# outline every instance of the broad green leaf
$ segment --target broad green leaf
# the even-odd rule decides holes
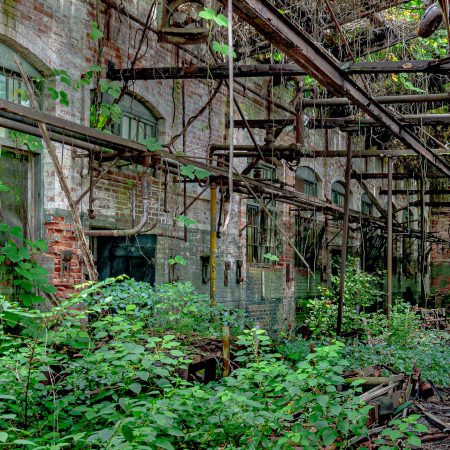
[[[199,179],[201,180],[206,178],[210,176],[211,174],[210,172],[204,169],[200,168],[196,168],[195,171],[195,176]]]
[[[91,25],[91,31],[89,35],[89,37],[93,40],[97,40],[103,38],[104,36],[103,32],[99,29],[97,22],[93,21]]]
[[[55,89],[51,87],[48,87],[48,92],[50,93],[51,97],[51,99],[56,101],[59,97],[59,92]]]
[[[150,375],[149,372],[145,371],[140,371],[136,373],[137,376],[144,381],[147,381]]]
[[[331,428],[327,427],[329,428],[325,428],[322,432],[321,437],[323,441],[326,446],[330,446],[336,439],[338,435],[338,434],[335,429]]]
[[[151,152],[160,150],[163,148],[160,142],[155,138],[147,138],[149,139],[145,139],[142,143],[146,146],[148,151],[152,151]]]
[[[213,9],[204,7],[204,10],[199,13],[199,17],[200,17],[207,20],[212,20],[216,17],[216,13]]]
[[[194,173],[196,169],[197,168],[193,165],[184,165],[180,167],[180,174],[185,177],[192,179],[192,180],[195,179],[195,175]]]
[[[142,389],[142,385],[139,383],[132,383],[129,387],[130,390],[137,394],[139,394],[140,393]]]
[[[4,443],[5,442],[7,441],[8,437],[8,433],[4,432],[0,432],[0,442]]]
[[[228,19],[228,18],[221,14],[220,14],[213,18],[213,19],[218,25],[224,27],[228,27],[229,22]]]
[[[407,438],[407,442],[411,445],[419,447],[423,446],[422,445],[421,439],[417,436],[413,435],[411,435]]]
[[[62,91],[59,91],[60,100],[59,101],[60,104],[67,107],[69,106],[69,100],[67,92],[60,90]]]
[[[135,438],[132,428],[128,425],[123,425],[121,429],[122,434],[127,441],[129,442],[133,442]]]

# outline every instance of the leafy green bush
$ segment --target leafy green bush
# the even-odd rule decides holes
[[[300,445],[307,449],[316,449],[334,443],[338,446],[345,446],[349,435],[364,433],[368,407],[358,402],[355,397],[356,385],[341,393],[337,388],[343,381],[341,375],[347,363],[342,357],[342,344],[319,348],[302,363],[290,365],[272,350],[273,343],[263,330],[250,330],[239,337],[241,367],[219,382],[203,385],[188,382],[180,377],[190,360],[188,351],[173,333],[156,336],[148,327],[147,316],[135,313],[136,309],[127,307],[134,303],[117,304],[113,315],[105,299],[112,294],[113,284],[103,282],[88,288],[80,294],[48,312],[33,311],[13,302],[2,302],[0,318],[0,439],[5,449],[26,446],[37,448],[110,449],[237,448],[262,448],[287,449]],[[192,289],[185,285],[176,287],[163,286],[147,292],[159,299],[151,305],[169,304],[181,293],[189,297]],[[9,334],[10,324],[20,324],[23,331],[20,336]],[[170,327],[181,322],[177,317]],[[172,314],[163,309],[157,313]]]
[[[4,223],[0,223],[0,265],[2,265],[3,277],[10,280],[12,297],[26,306],[44,302],[42,295],[55,293],[57,289],[48,282],[48,272],[39,262],[37,257],[44,251],[48,250],[47,243],[43,240],[32,241],[24,238],[23,230],[19,227],[12,227]]]
[[[365,310],[377,308],[378,304],[383,304],[384,293],[380,290],[381,280],[379,274],[369,274],[359,269],[357,262],[354,258],[349,258],[346,270],[344,298],[343,321],[342,328],[343,334],[353,334],[364,335],[369,331],[366,325],[371,316]],[[332,276],[332,289],[320,287],[321,297],[310,300],[306,303],[305,322],[311,332],[313,338],[322,337],[335,337],[338,303],[338,294],[340,281],[339,276]]]
[[[179,334],[186,334],[187,338],[199,335],[220,335],[222,324],[229,324],[234,334],[241,332],[244,328],[248,320],[244,312],[240,310],[230,310],[221,304],[211,307],[208,296],[196,293],[194,288],[190,282],[166,283],[153,288],[150,284],[120,277],[117,279],[107,280],[100,285],[101,291],[97,288],[85,292],[81,295],[85,304],[89,306],[99,306],[102,310],[103,314],[128,313],[136,320],[143,321],[146,327],[151,329],[156,333],[175,331]]]

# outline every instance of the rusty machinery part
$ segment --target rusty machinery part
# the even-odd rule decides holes
[[[158,38],[162,42],[179,45],[195,45],[207,42],[210,31],[198,14],[205,7],[205,0],[161,0],[160,16],[158,26]]]
[[[434,3],[429,4],[420,20],[419,26],[417,32],[418,36],[422,38],[426,38],[430,36],[438,29],[441,24],[443,19],[443,15],[442,11],[438,5]]]

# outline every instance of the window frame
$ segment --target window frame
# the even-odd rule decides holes
[[[25,237],[32,240],[39,239],[42,235],[42,216],[43,206],[42,202],[43,184],[41,152],[37,151],[31,151],[20,145],[10,136],[7,128],[0,127],[0,146],[2,153],[11,155],[25,162],[26,166],[26,196],[19,201],[25,200],[26,214],[26,223],[22,222],[22,226]],[[3,43],[0,43],[0,51],[4,52],[5,56],[0,62],[0,79],[4,80],[4,95],[0,95],[2,99],[22,105],[26,106],[30,106],[30,101],[23,99],[20,89],[25,89],[24,82],[19,72],[15,68],[14,55],[19,58],[25,71],[29,77],[35,77],[41,75],[39,71],[29,63],[18,53],[14,49]],[[39,104],[42,108],[42,99]],[[13,86],[9,86],[12,82]]]
[[[367,194],[364,193],[361,197],[361,213],[367,215],[373,216],[374,205],[370,199]]]
[[[340,207],[344,207],[345,199],[345,185],[340,181],[336,181],[332,183],[331,190],[331,200],[333,204]],[[341,190],[336,189],[337,186],[339,186]]]
[[[275,264],[264,258],[264,254],[270,253],[276,255],[278,244],[276,229],[276,223],[278,216],[278,212],[276,208],[276,202],[272,200],[265,206],[270,212],[272,219],[260,205],[249,201],[246,210],[246,259],[248,264]],[[249,212],[252,213],[250,218]]]
[[[159,129],[159,119],[142,100],[138,99],[131,93],[127,93],[118,105],[122,111],[119,123],[112,123],[110,127],[113,134],[134,142],[141,143],[146,139],[151,138],[158,139]],[[99,102],[111,105],[114,99],[108,93],[103,93]],[[145,134],[142,138],[140,135],[140,124],[144,124],[144,126],[152,129],[151,135]],[[124,136],[124,119],[128,119],[128,131],[127,136]],[[134,128],[135,126],[136,137],[132,139],[132,122],[135,122]]]
[[[319,197],[319,187],[320,179],[317,173],[313,169],[308,166],[300,166],[297,170],[295,174],[295,190],[309,196],[317,198]],[[306,172],[310,174],[312,177],[303,176],[298,173],[303,169],[306,169]]]

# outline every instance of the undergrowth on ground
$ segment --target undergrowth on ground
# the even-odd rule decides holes
[[[76,449],[203,448],[253,449],[260,448],[291,448],[295,445],[311,449],[323,448],[334,443],[339,447],[345,447],[348,437],[366,433],[365,423],[369,407],[357,401],[355,394],[359,389],[355,383],[342,392],[336,387],[344,383],[342,374],[348,363],[343,357],[343,344],[323,346],[300,362],[288,363],[277,353],[265,331],[253,329],[242,333],[237,342],[240,349],[236,357],[240,365],[230,376],[206,385],[188,382],[180,376],[190,362],[189,349],[177,333],[165,331],[158,334],[154,330],[175,330],[178,325],[192,326],[192,322],[183,322],[186,316],[200,328],[199,322],[222,322],[228,318],[218,313],[211,319],[211,310],[203,308],[205,298],[194,293],[191,286],[185,283],[161,286],[155,289],[129,280],[118,283],[107,281],[89,287],[76,296],[45,312],[24,307],[15,302],[3,300],[1,304],[0,375],[0,441],[4,448],[18,448],[22,446],[39,449],[72,448]],[[203,330],[208,333],[215,328],[205,324]],[[133,295],[122,295],[129,290]]]

